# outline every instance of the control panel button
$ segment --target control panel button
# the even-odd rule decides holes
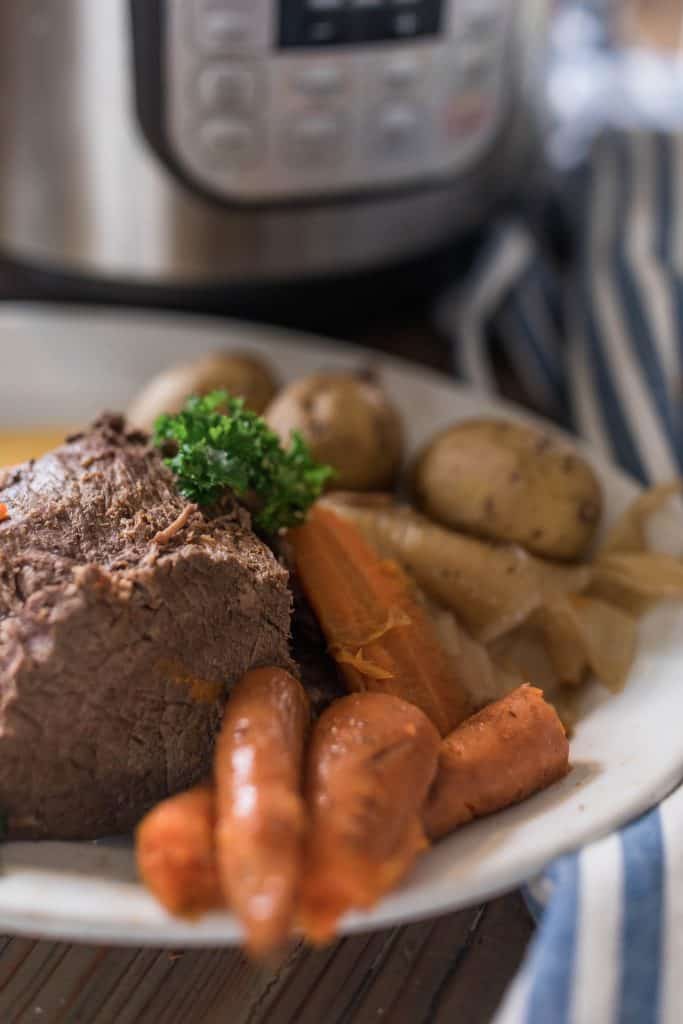
[[[488,36],[497,34],[500,27],[501,19],[501,15],[499,11],[491,10],[480,10],[474,9],[468,15],[466,21],[466,29],[469,34],[476,36]]]
[[[472,40],[496,42],[500,39],[507,16],[506,5],[499,0],[492,3],[487,0],[474,0],[458,10],[461,21],[461,30],[465,37]]]
[[[343,137],[343,123],[341,115],[334,112],[312,112],[299,116],[291,125],[288,142],[288,147],[293,161],[298,164],[326,165],[339,159]]]
[[[464,95],[453,101],[447,108],[445,114],[445,125],[446,135],[450,143],[462,142],[472,137],[483,135],[489,127],[493,119],[495,111],[495,104],[483,94],[474,94],[469,96]]]
[[[224,10],[208,11],[200,23],[199,32],[200,41],[208,51],[220,51],[245,47],[249,45],[250,25],[250,19],[248,13]]]
[[[254,70],[246,66],[220,65],[207,66],[200,72],[198,80],[198,93],[202,109],[215,113],[251,114],[255,109],[257,101],[257,79]]]
[[[307,66],[299,68],[293,77],[294,86],[300,91],[312,96],[326,97],[340,92],[345,84],[345,76],[337,65],[329,63],[312,63]]]
[[[404,157],[415,154],[417,150],[423,119],[423,115],[421,109],[411,104],[405,103],[388,103],[381,110],[377,119],[376,125],[378,149],[380,155],[387,157]]]
[[[253,125],[244,120],[235,118],[215,118],[202,123],[200,130],[200,143],[207,158],[214,165],[223,166],[227,169],[242,167],[252,162],[256,155],[257,143],[257,135]]]
[[[479,17],[496,18],[505,17],[508,9],[511,5],[511,0],[459,0],[458,5],[467,19]]]
[[[207,54],[254,51],[266,49],[270,43],[269,11],[265,3],[254,0],[194,0],[195,35],[200,49]]]
[[[459,76],[459,91],[486,91],[494,86],[499,75],[502,56],[499,48],[496,44],[497,40],[479,40],[466,37],[461,40],[454,52],[454,66]]]
[[[389,60],[384,66],[382,76],[386,85],[393,89],[407,89],[417,84],[422,77],[423,65],[414,54],[406,52],[398,54]]]

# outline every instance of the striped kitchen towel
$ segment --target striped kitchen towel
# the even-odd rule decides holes
[[[562,217],[572,226],[571,259],[553,263],[548,247],[521,222],[511,221],[496,228],[468,280],[445,296],[438,309],[439,326],[452,338],[456,371],[484,391],[522,395],[531,406],[587,438],[595,447],[644,482],[668,481],[683,470],[683,137],[665,135],[608,133],[596,144],[587,169],[566,190],[570,199]],[[683,786],[649,814],[615,834],[558,860],[529,891],[530,904],[542,909],[539,926],[523,964],[496,1017],[495,1024],[681,1024],[683,1020]]]
[[[537,410],[573,428],[641,481],[671,480],[683,467],[683,136],[606,134],[597,144],[588,169],[574,179],[565,220],[574,224],[573,258],[566,267],[551,263],[548,248],[521,222],[511,221],[496,228],[467,281],[442,298],[436,315],[440,326],[454,341],[454,370],[484,392],[493,393],[501,388],[500,367],[513,372],[521,395]]]

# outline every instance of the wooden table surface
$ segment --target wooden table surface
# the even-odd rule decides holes
[[[370,1024],[383,1020],[395,1024],[487,1024],[522,959],[533,926],[519,894],[512,894],[485,905],[417,924],[345,939],[320,952],[297,946],[277,969],[256,967],[237,950],[159,950],[99,947],[0,937],[0,1024],[134,1024],[160,1021],[169,1024]],[[413,321],[375,321],[354,334],[354,340],[447,370],[451,359],[442,341],[428,328],[426,317],[419,316]]]
[[[405,927],[344,939],[324,951],[312,951],[297,945],[277,970],[253,966],[236,950],[178,951],[95,947],[6,938],[0,941],[0,1021],[4,1024],[134,1024],[157,1021],[172,1024],[365,1024],[384,1021],[394,1024],[487,1024],[522,956],[532,925],[520,897],[516,894],[459,913]]]

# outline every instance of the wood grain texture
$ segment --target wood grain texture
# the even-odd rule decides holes
[[[255,966],[236,950],[164,951],[82,946],[7,938],[0,938],[0,1021],[4,1024],[154,1024],[311,1024],[369,1024],[383,1020],[396,1024],[439,1024],[461,1020],[471,1024],[487,1024],[522,956],[533,927],[518,895],[511,895],[490,904],[431,921],[342,940],[326,950],[314,951],[297,944],[277,969]]]

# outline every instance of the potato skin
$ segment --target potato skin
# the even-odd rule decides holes
[[[150,433],[156,419],[162,413],[175,414],[181,410],[187,398],[196,395],[200,396],[215,390],[225,389],[233,396],[244,398],[247,407],[260,415],[276,393],[278,384],[273,372],[267,364],[256,356],[247,353],[225,351],[209,353],[190,362],[172,366],[152,378],[128,408],[127,418],[132,426]]]
[[[265,419],[286,444],[293,430],[299,431],[307,442],[315,459],[334,468],[336,472],[330,487],[358,491],[389,488],[393,485],[401,465],[403,450],[403,434],[401,418],[376,382],[363,376],[346,373],[318,373],[301,378],[283,390],[266,410]]]
[[[489,539],[520,544],[533,553],[548,558],[572,560],[582,556],[595,536],[602,512],[601,488],[594,472],[582,458],[562,443],[534,428],[510,422],[483,419],[460,422],[437,435],[418,457],[413,472],[413,485],[417,504],[428,516],[447,526],[466,530]]]

